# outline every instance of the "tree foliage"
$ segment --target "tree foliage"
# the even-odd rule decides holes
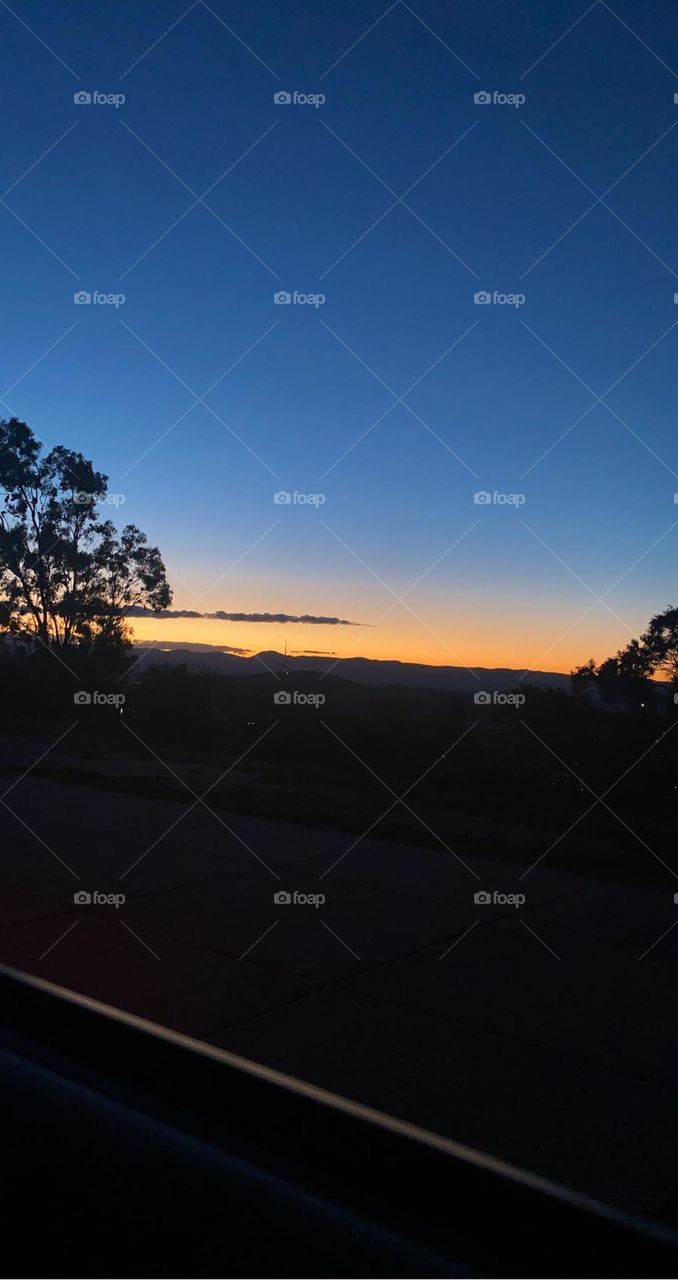
[[[651,619],[648,628],[639,639],[632,639],[626,647],[597,666],[592,659],[570,672],[574,695],[582,695],[595,686],[605,701],[631,700],[647,696],[651,689],[650,680],[654,677],[668,679],[671,684],[678,685],[678,608],[671,606]]]
[[[678,683],[678,608],[671,606],[663,612],[654,616],[650,621],[648,628],[641,638],[641,642],[648,654],[652,655],[653,669],[658,671],[674,683]]]
[[[119,533],[110,520],[100,518],[100,504],[107,494],[107,479],[82,454],[58,445],[46,453],[26,423],[15,418],[0,421],[0,629],[34,636],[43,644],[57,649],[119,647],[129,644],[126,617],[131,608],[138,605],[155,611],[168,607],[172,598],[159,548],[148,545],[146,536],[134,525],[126,525]]]

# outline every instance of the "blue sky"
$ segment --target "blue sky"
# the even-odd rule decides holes
[[[130,2],[109,6],[17,2],[0,6],[4,135],[1,162],[5,321],[0,361],[4,409],[26,419],[47,445],[63,442],[90,455],[126,500],[117,515],[138,522],[165,554],[178,608],[309,613],[373,621],[418,577],[422,583],[373,630],[351,634],[352,652],[429,661],[561,668],[621,646],[658,610],[676,599],[678,452],[674,422],[678,275],[675,217],[678,140],[678,33],[672,4],[537,3],[448,5],[437,0],[332,3]],[[342,648],[334,628],[182,623],[170,637],[252,647]],[[125,294],[123,305],[74,305],[79,290]],[[273,503],[276,490],[325,495],[323,506]],[[321,306],[273,303],[278,290],[325,295]],[[522,306],[473,303],[477,290],[525,296]],[[473,502],[477,490],[525,495],[521,505]],[[77,92],[126,95],[121,105],[73,103]],[[325,95],[323,105],[274,103],[280,92]],[[473,102],[477,92],[525,95],[523,105]],[[625,574],[606,599],[616,617],[594,599]],[[150,622],[143,635],[171,634]]]

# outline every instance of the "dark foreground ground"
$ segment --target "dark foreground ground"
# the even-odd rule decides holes
[[[0,900],[3,962],[245,1055],[513,1161],[635,1213],[678,1226],[678,928],[670,874],[663,889],[605,882],[554,868],[546,858],[525,876],[526,862],[465,855],[463,865],[449,852],[279,822],[208,810],[191,800],[152,799],[29,776],[21,778],[8,767],[3,778]],[[526,896],[524,905],[474,903],[479,890]],[[125,894],[119,906],[74,903],[74,893]],[[275,902],[278,892],[326,895],[323,905]]]

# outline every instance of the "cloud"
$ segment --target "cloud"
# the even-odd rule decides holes
[[[243,656],[252,652],[251,649],[227,645],[217,645],[183,640],[179,641],[135,638],[134,645],[139,648],[157,648],[164,652],[170,650],[181,650],[194,652],[227,653]]]
[[[220,610],[213,612],[165,609],[157,612],[140,606],[134,606],[127,611],[127,617],[149,617],[163,619],[197,619],[216,620],[229,622],[270,623],[281,623],[341,626],[363,626],[368,625],[336,617],[309,615],[290,615],[286,614],[227,612]]]

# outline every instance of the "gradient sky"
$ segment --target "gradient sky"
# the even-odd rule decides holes
[[[561,669],[617,650],[661,608],[677,602],[678,478],[674,375],[678,345],[676,202],[678,39],[674,4],[568,0],[473,3],[295,0],[144,1],[92,6],[87,0],[17,0],[0,6],[3,142],[0,159],[4,318],[0,365],[2,413],[25,418],[47,446],[61,442],[90,456],[125,500],[112,517],[137,522],[164,553],[178,609],[322,615],[377,625],[362,627],[137,619],[136,637],[215,643],[247,649],[317,650],[429,662]],[[123,306],[73,304],[78,289],[125,294]],[[477,289],[526,295],[523,306],[473,304]],[[277,290],[323,293],[324,305],[274,305]],[[323,506],[273,503],[277,490],[325,495]],[[523,505],[473,504],[477,490],[525,495]],[[324,105],[275,104],[275,92],[324,93]],[[473,103],[480,90],[526,96],[524,106]],[[126,95],[122,106],[73,103],[79,91]]]

